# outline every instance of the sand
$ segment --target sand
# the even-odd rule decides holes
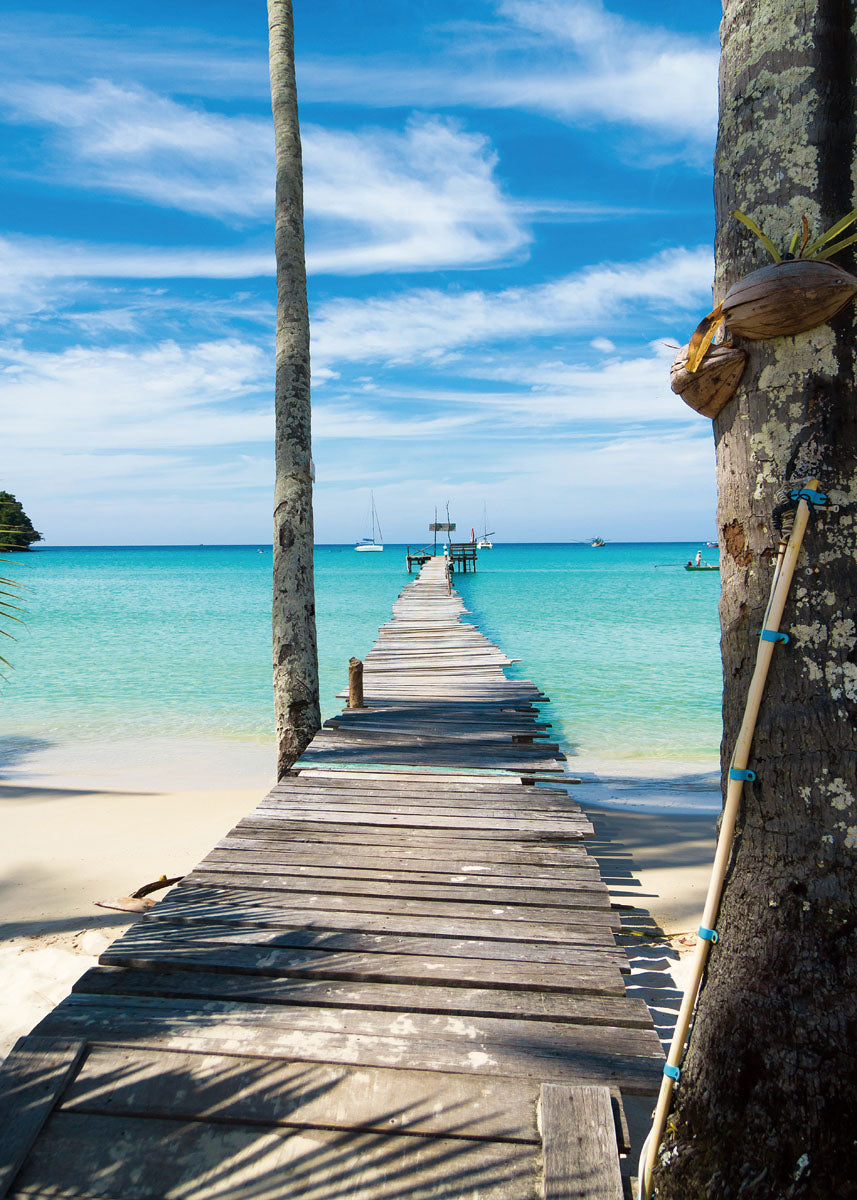
[[[0,784],[0,953],[0,1057],[4,1057],[16,1039],[27,1032],[69,992],[74,981],[95,963],[103,948],[129,926],[128,914],[98,907],[95,902],[125,895],[162,876],[180,876],[190,871],[222,835],[257,804],[265,789],[215,789],[191,791],[122,791],[16,782]]]
[[[269,749],[240,750],[248,787],[216,787],[236,780],[223,766],[224,745],[209,754],[198,744],[180,766],[174,757],[182,748],[166,743],[118,756],[115,747],[104,747],[60,770],[56,760],[34,758],[0,784],[0,978],[0,1058],[69,992],[74,981],[97,961],[98,953],[133,921],[128,914],[98,907],[94,902],[124,895],[161,876],[186,874],[239,819],[254,808],[271,783]],[[666,1041],[681,992],[682,957],[691,949],[701,914],[714,848],[714,824],[720,801],[714,767],[572,759],[568,769],[585,780],[574,792],[593,821],[597,834],[588,846],[599,862],[615,903],[628,906],[623,915],[633,970],[632,988],[650,1003],[659,1030]],[[183,782],[192,777],[215,786],[177,791],[163,786],[171,776]],[[157,779],[158,787],[140,786],[148,778]]]

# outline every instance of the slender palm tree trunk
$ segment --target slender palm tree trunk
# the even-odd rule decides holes
[[[273,667],[278,750],[278,777],[282,777],[317,732],[320,722],[314,588],[309,333],[304,246],[302,164],[294,65],[294,38],[291,0],[268,0],[270,72],[276,147],[276,201],[275,242],[277,265],[276,396],[276,475],[274,509]]]
[[[792,640],[776,650],[749,764],[759,777],[745,786],[737,837],[713,949],[673,1113],[675,1128],[655,1176],[658,1200],[788,1200],[857,1197],[857,1099],[855,1053],[857,1042],[857,733],[857,663],[855,517],[857,513],[857,330],[853,305],[824,325],[798,336],[742,343],[751,358],[737,397],[715,420],[721,545],[725,771],[740,720],[771,578],[776,492],[816,475],[833,504],[811,522],[781,627]],[[782,252],[805,215],[816,234],[855,207],[857,111],[857,8],[852,0],[725,0],[722,29],[721,108],[715,179],[717,214],[717,301],[741,275],[767,262],[760,244],[729,214],[737,207],[754,217]],[[851,249],[834,260],[853,271]]]

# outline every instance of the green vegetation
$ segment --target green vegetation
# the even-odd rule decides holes
[[[0,545],[4,549],[29,550],[31,544],[42,540],[42,534],[36,531],[16,497],[7,491],[0,491]]]

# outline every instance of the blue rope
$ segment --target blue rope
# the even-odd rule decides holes
[[[677,1082],[680,1080],[681,1074],[680,1068],[666,1064],[663,1069],[663,1075]]]
[[[790,640],[788,634],[766,628],[761,630],[760,635],[761,640],[770,642],[788,644]]]
[[[751,770],[745,770],[734,768],[730,768],[729,773],[729,778],[733,780],[746,781],[755,781],[757,777],[755,772]]]
[[[697,934],[702,939],[716,944],[719,940],[719,935],[717,931],[701,925],[698,929]]]

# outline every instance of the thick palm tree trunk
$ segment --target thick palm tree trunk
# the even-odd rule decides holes
[[[295,80],[292,0],[268,0],[270,69],[277,166],[275,242],[277,265],[276,397],[276,471],[274,521],[273,651],[275,708],[278,743],[278,777],[282,777],[319,729],[320,721],[314,592],[309,333],[304,249],[302,163]]]
[[[781,627],[792,640],[777,647],[751,755],[758,782],[746,784],[736,843],[698,1014],[676,1099],[675,1126],[655,1175],[658,1200],[764,1200],[857,1197],[857,967],[854,960],[857,919],[857,554],[855,548],[857,425],[855,310],[852,305],[826,325],[796,336],[743,344],[751,358],[737,397],[715,420],[721,544],[725,771],[740,721],[772,573],[773,511],[777,490],[816,474],[833,504],[810,525]],[[736,206],[756,218],[782,252],[805,215],[816,234],[855,207],[857,16],[853,0],[725,0],[722,30],[721,111],[716,159],[717,259],[716,297],[767,257],[759,242],[729,214]],[[849,249],[834,260],[853,271]]]

